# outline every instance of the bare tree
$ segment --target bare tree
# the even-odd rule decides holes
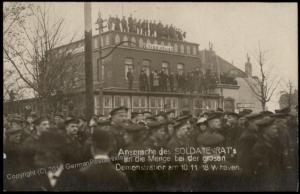
[[[18,26],[19,32],[24,41],[18,41],[18,37],[14,36],[7,38],[4,35],[4,53],[6,61],[9,65],[15,69],[18,76],[26,85],[29,88],[33,90],[42,103],[40,112],[45,112],[49,106],[49,99],[60,91],[67,91],[76,86],[82,78],[78,70],[80,64],[74,64],[74,60],[71,59],[72,52],[76,49],[76,44],[71,47],[62,47],[59,49],[55,49],[65,41],[66,37],[63,32],[63,28],[65,24],[63,18],[51,18],[55,15],[50,10],[50,6],[30,6],[27,8],[30,15],[26,18],[27,22],[21,22]],[[70,43],[74,41],[75,34],[67,41]],[[15,42],[19,44],[11,44]],[[10,29],[6,32],[9,33]],[[12,38],[15,41],[11,41]]]
[[[283,87],[283,90],[280,91],[281,97],[280,95],[279,103],[281,108],[282,108],[286,107],[291,108],[292,104],[295,104],[294,100],[295,102],[294,89],[295,89],[294,85],[291,80],[287,80],[289,81],[285,83]]]
[[[259,51],[257,56],[256,59],[259,67],[260,73],[259,77],[251,77],[245,78],[245,80],[251,89],[255,96],[259,101],[261,104],[262,110],[265,111],[267,103],[270,101],[279,84],[281,80],[280,78],[273,76],[273,78],[271,77],[271,73],[266,71],[265,67],[266,63],[266,51],[262,51],[259,45]]]
[[[11,102],[15,100],[21,100],[24,98],[26,86],[25,88],[24,84],[20,83],[21,82],[19,78],[18,77],[14,77],[15,73],[13,70],[10,70],[4,69],[3,76],[3,96],[4,102]]]

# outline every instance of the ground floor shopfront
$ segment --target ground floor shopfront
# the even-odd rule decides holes
[[[124,90],[108,89],[104,89],[102,95],[103,110],[101,111],[100,105],[101,99],[100,93],[96,90],[94,94],[94,102],[95,106],[94,113],[97,115],[103,115],[108,116],[110,111],[115,108],[121,106],[126,106],[132,112],[151,111],[154,115],[161,111],[165,111],[173,109],[175,110],[175,116],[179,115],[183,111],[187,111],[196,116],[205,111],[214,110],[224,107],[224,101],[223,97],[217,94],[210,94],[206,95],[200,94],[180,93],[162,92],[147,92]],[[56,112],[61,112],[65,115],[85,115],[85,92],[79,92],[71,95],[65,98],[60,106],[53,105],[49,114]],[[32,110],[38,112],[39,100],[33,99],[6,104],[5,105],[5,113],[22,113],[28,106]]]
[[[130,112],[134,112],[149,111],[156,115],[160,111],[164,111],[172,109],[176,110],[175,111],[175,116],[179,115],[183,111],[188,111],[196,116],[205,111],[210,110],[215,110],[223,107],[223,98],[218,95],[206,95],[196,94],[180,93],[158,92],[144,92],[126,91],[104,90],[103,93],[103,112],[101,112],[99,104],[100,101],[99,96],[96,92],[95,97],[95,114],[101,114],[108,115],[110,111],[114,108],[121,106],[125,106],[129,108]]]

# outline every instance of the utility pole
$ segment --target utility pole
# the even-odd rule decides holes
[[[94,100],[93,79],[93,74],[92,53],[92,19],[91,17],[92,13],[91,6],[91,2],[84,2],[84,17],[85,33],[85,37],[84,41],[85,45],[85,90],[86,99],[85,97],[86,109],[86,118],[88,122],[89,122],[92,117],[94,113]]]
[[[99,102],[99,108],[100,114],[103,114],[103,88],[104,80],[102,76],[102,65],[103,67],[102,60],[102,43],[101,38],[103,30],[106,26],[103,26],[103,22],[106,21],[102,19],[101,16],[100,9],[98,13],[98,18],[96,24],[98,24],[98,28],[95,30],[98,30],[99,33],[98,38],[98,43],[99,55],[98,64],[97,64],[99,68],[99,74],[101,75],[98,75],[100,79],[99,82],[100,82],[99,87],[99,98],[98,96]]]

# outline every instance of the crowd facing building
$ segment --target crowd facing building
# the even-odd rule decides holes
[[[153,115],[150,111],[128,113],[128,108],[123,106],[113,109],[110,113],[110,117],[96,116],[87,122],[81,115],[64,115],[57,113],[51,118],[33,112],[25,117],[21,115],[4,115],[4,191],[11,191],[293,191],[297,191],[298,163],[298,115],[290,113],[290,108],[285,108],[274,112],[266,111],[255,113],[248,109],[239,113],[225,112],[221,109],[205,112],[198,117],[192,116],[190,111],[183,112],[178,116],[174,116],[174,109]],[[197,171],[191,169],[187,170],[177,169],[171,171],[158,169],[150,170],[137,169],[135,162],[124,162],[126,157],[120,157],[120,150],[129,150],[132,154],[136,150],[154,150],[158,152],[161,148],[170,150],[169,155],[174,156],[189,157],[183,154],[175,152],[176,148],[213,148],[232,147],[236,152],[225,154],[226,160],[221,165],[238,166],[238,171],[230,170],[210,171],[200,168],[201,165],[213,165],[217,163],[202,160],[189,163],[200,167]],[[168,161],[153,161],[144,164],[155,166],[167,164],[172,165],[180,165],[185,162],[173,160]],[[222,153],[216,153],[215,157],[221,157]],[[121,171],[120,166],[127,166]],[[205,156],[201,152],[198,156]]]

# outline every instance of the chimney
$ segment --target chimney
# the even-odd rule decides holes
[[[245,64],[245,73],[246,73],[248,77],[252,77],[252,64],[251,64],[249,55],[247,53],[247,62]]]

